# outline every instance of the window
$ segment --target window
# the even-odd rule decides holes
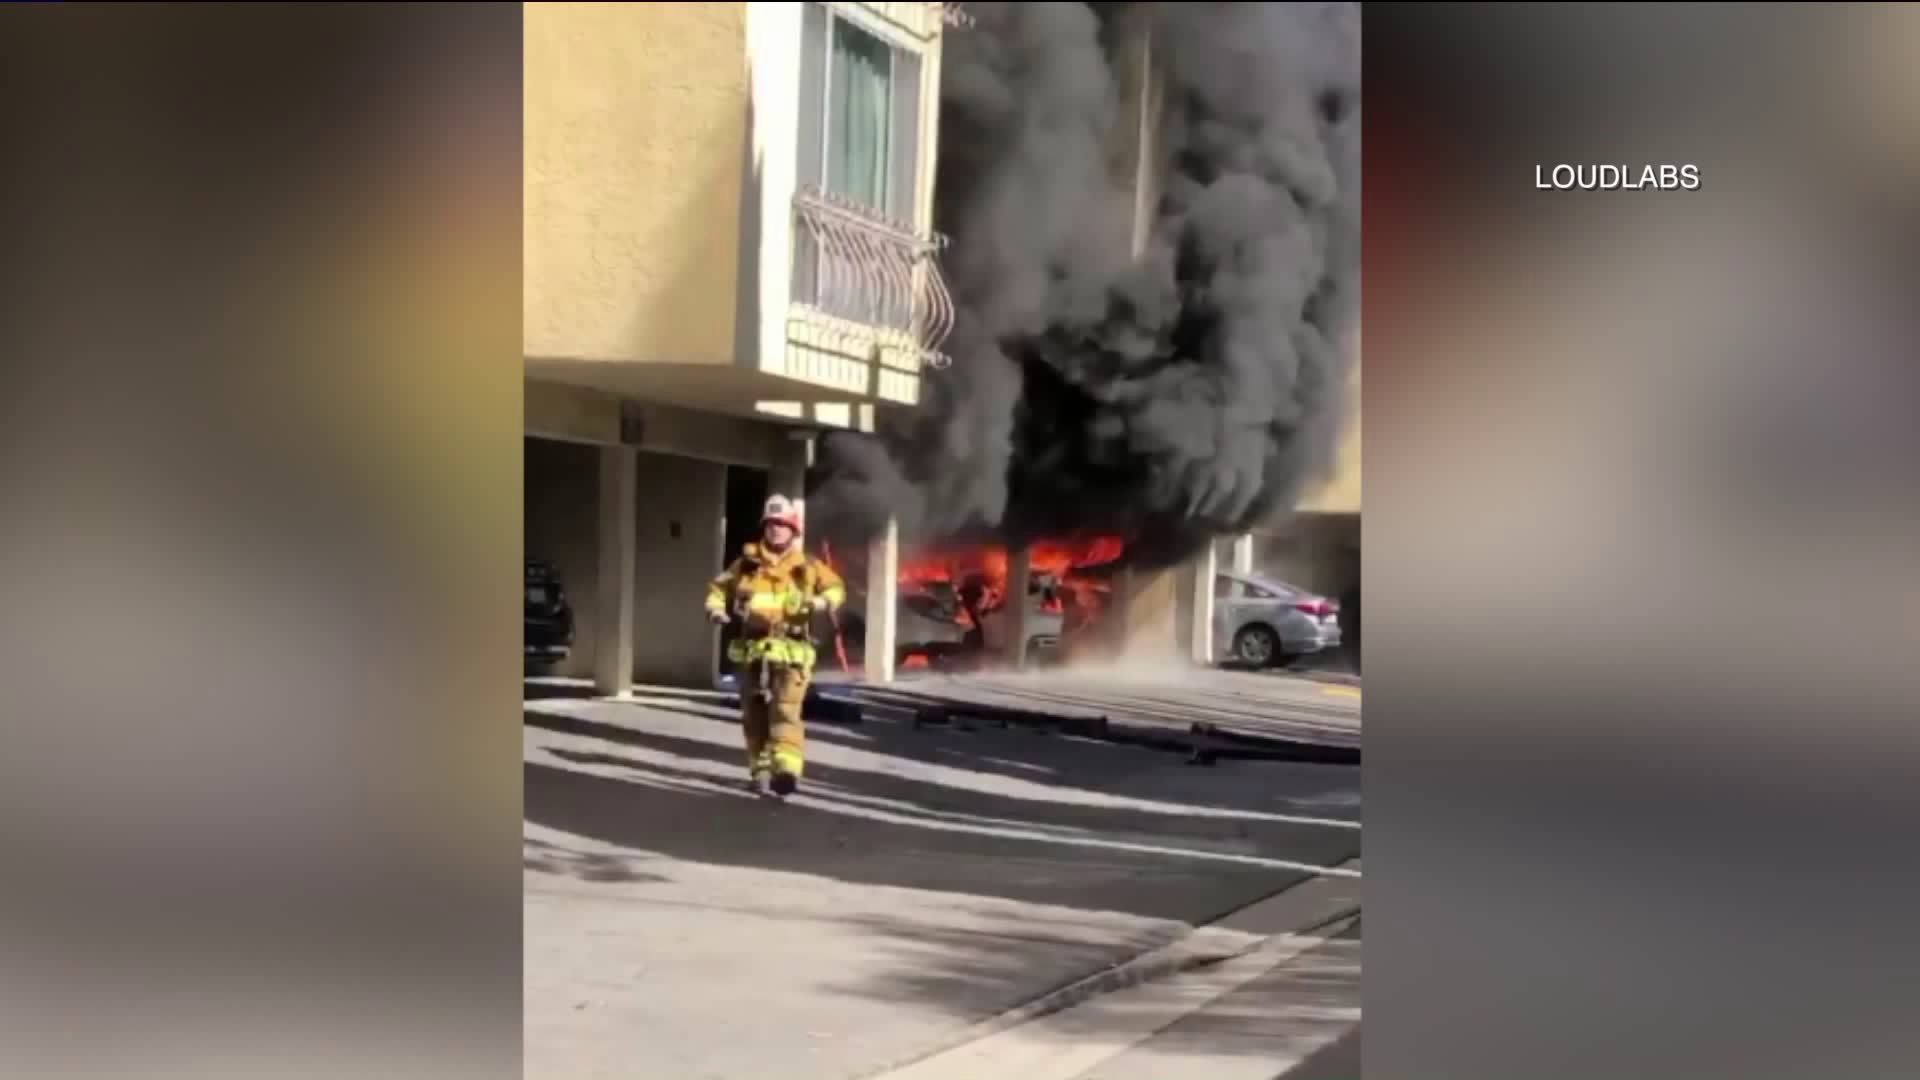
[[[919,131],[921,60],[917,53],[896,47],[819,2],[806,2],[803,28],[799,182],[852,201],[911,230],[914,223]]]
[[[852,202],[900,233],[897,243],[911,244],[916,225],[922,63],[917,52],[896,47],[821,2],[804,3],[797,185]],[[905,328],[912,313],[906,297],[874,294],[856,286],[867,278],[864,266],[837,264],[857,261],[861,256],[838,245],[820,245],[805,226],[796,229],[794,299],[858,321]]]

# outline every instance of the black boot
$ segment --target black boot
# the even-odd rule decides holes
[[[779,797],[784,798],[794,794],[798,787],[799,779],[797,775],[790,772],[780,771],[772,777],[770,786],[773,794]]]

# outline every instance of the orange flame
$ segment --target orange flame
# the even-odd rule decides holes
[[[1031,572],[1053,577],[1056,588],[1044,604],[1044,610],[1068,615],[1068,632],[1086,624],[1104,604],[1109,590],[1105,583],[1075,573],[1114,562],[1124,554],[1124,543],[1117,535],[1040,540],[1029,547]],[[995,610],[1005,602],[1012,562],[1010,551],[1000,544],[968,546],[946,546],[924,549],[903,560],[897,582],[902,591],[919,591],[937,585],[978,590],[977,607],[983,613]],[[971,616],[962,614],[961,621],[971,626]]]
[[[1039,540],[1029,547],[1031,572],[1051,576],[1056,587],[1042,609],[1065,617],[1063,633],[1071,634],[1089,625],[1106,605],[1112,589],[1107,582],[1080,572],[1119,560],[1126,546],[1119,536],[1098,536]],[[1003,544],[935,545],[902,558],[896,584],[901,593],[923,592],[937,586],[964,592],[980,614],[992,612],[1004,603],[1011,569],[1011,554]],[[835,558],[830,545],[822,544],[820,557],[844,575],[850,568]],[[971,629],[975,621],[964,603],[957,620]],[[852,559],[864,563],[857,554]]]
[[[938,584],[963,585],[973,578],[995,601],[1004,594],[1010,574],[1011,555],[1002,545],[981,545],[968,547],[940,547],[925,549],[902,561],[899,577],[900,586],[911,588]],[[1123,555],[1124,543],[1119,537],[1099,536],[1091,538],[1037,541],[1029,548],[1031,572],[1050,575],[1066,583],[1073,571],[1111,563]]]

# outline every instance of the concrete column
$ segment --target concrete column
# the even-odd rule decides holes
[[[1242,534],[1234,540],[1232,551],[1232,565],[1234,572],[1244,575],[1252,573],[1254,562],[1254,536],[1250,534]]]
[[[1030,640],[1032,635],[1032,609],[1027,599],[1032,580],[1031,548],[1023,547],[1010,553],[1004,604],[1011,605],[1008,609],[1012,640],[1006,643],[1007,660],[1016,669],[1024,669],[1027,663]]]
[[[897,521],[890,519],[881,535],[872,543],[868,555],[868,566],[865,650],[865,675],[869,682],[888,683],[894,681],[897,628],[899,541]]]
[[[1115,586],[1123,591],[1124,599],[1115,606],[1118,660],[1162,665],[1176,660],[1186,652],[1181,647],[1182,634],[1178,613],[1182,605],[1180,572],[1176,569],[1144,569],[1129,566],[1121,575]]]
[[[1135,60],[1138,98],[1134,119],[1138,126],[1133,136],[1134,198],[1132,250],[1136,259],[1143,254],[1149,241],[1160,194],[1158,166],[1160,114],[1164,101],[1163,85],[1157,76],[1155,49],[1148,18],[1139,20],[1139,52]]]
[[[631,691],[634,649],[635,577],[637,551],[637,516],[638,460],[636,450],[626,446],[603,446],[599,452],[598,549],[594,675],[595,691],[604,696],[625,696]]]
[[[1193,591],[1193,600],[1190,606],[1191,620],[1189,631],[1190,656],[1197,665],[1208,666],[1213,662],[1214,583],[1217,571],[1217,556],[1214,544],[1209,542],[1190,567],[1192,577],[1190,587]]]

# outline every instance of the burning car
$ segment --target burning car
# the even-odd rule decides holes
[[[925,551],[902,561],[897,588],[896,662],[904,666],[936,667],[1010,654],[1016,629],[1016,612],[1007,601],[1009,558],[1005,548],[990,545]],[[1034,544],[1029,550],[1031,571],[1026,599],[1027,654],[1031,660],[1044,663],[1059,656],[1072,633],[1092,620],[1106,594],[1107,585],[1077,571],[1117,560],[1122,546],[1117,539],[1102,538],[1091,541]],[[849,603],[840,623],[841,645],[856,649],[863,644],[868,598],[860,585],[866,575],[842,563],[823,553],[849,580]]]
[[[1056,655],[1061,646],[1066,620],[1059,582],[1051,575],[1034,574],[1030,583],[1027,599],[1028,654],[1030,658],[1044,661]],[[1003,604],[981,617],[982,645],[991,652],[1001,655],[1010,654],[1017,633],[1015,614],[1008,605]]]
[[[942,667],[983,652],[1005,656],[1016,632],[1014,614],[1003,602],[985,611],[970,594],[987,594],[984,584],[940,581],[908,586],[898,596],[896,662],[904,666]],[[1066,619],[1060,605],[1058,585],[1049,577],[1037,574],[1028,592],[1028,656],[1042,660],[1054,655],[1060,646]],[[868,598],[863,591],[853,590],[842,624],[842,636],[854,644],[863,640]]]
[[[976,645],[965,610],[955,589],[948,583],[937,584],[899,596],[896,617],[897,663],[906,664],[917,661],[930,664],[945,660]],[[861,607],[851,612],[856,625],[864,621],[866,611],[863,593]]]

